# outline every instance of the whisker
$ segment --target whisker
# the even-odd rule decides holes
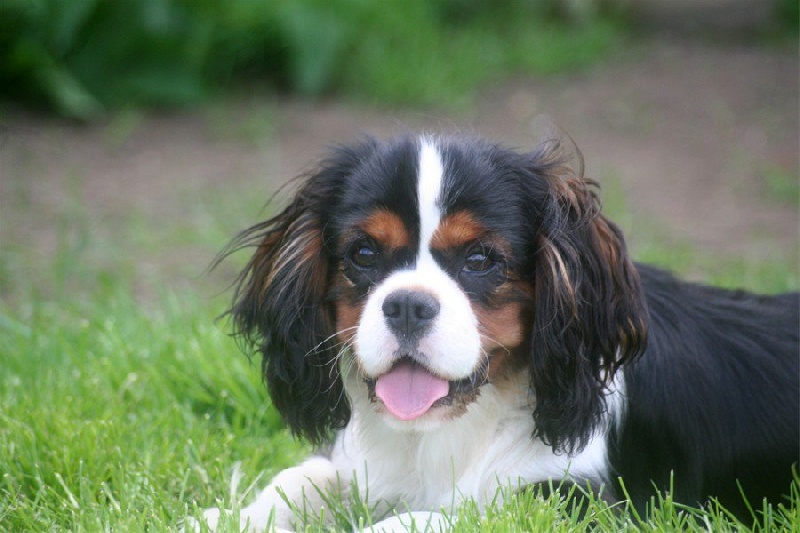
[[[352,341],[344,341],[337,344],[338,349],[334,357],[329,366],[329,371],[330,385],[326,392],[329,392],[333,386],[337,377],[336,372],[341,376],[342,370],[339,365],[353,365],[352,360],[345,359],[344,356],[351,350],[353,343]],[[345,366],[343,370],[346,374],[350,370],[348,366]],[[342,400],[340,397],[337,402]]]
[[[510,349],[506,347],[503,343],[488,335],[479,332],[480,337],[487,340],[498,347],[503,349],[509,356],[511,353]],[[481,349],[485,355],[489,355],[482,347]]]
[[[341,334],[351,330],[354,330],[358,328],[358,326],[353,326],[344,328],[335,332],[324,339],[305,353],[304,357],[309,355],[312,353],[317,351],[323,345],[327,342]],[[341,343],[338,343],[333,345],[336,346]]]

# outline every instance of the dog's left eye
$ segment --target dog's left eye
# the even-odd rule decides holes
[[[463,270],[468,273],[483,273],[489,271],[496,263],[485,250],[481,249],[479,250],[473,251],[466,257]]]

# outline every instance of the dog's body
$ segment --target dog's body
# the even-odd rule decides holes
[[[292,501],[323,506],[316,489],[345,491],[355,487],[386,513],[409,511],[375,526],[390,529],[411,520],[442,526],[438,512],[471,497],[481,506],[495,499],[501,486],[516,489],[565,480],[594,488],[609,498],[624,498],[618,477],[636,506],[642,508],[657,489],[672,490],[676,500],[695,505],[715,496],[736,513],[747,514],[737,482],[755,509],[763,497],[778,501],[790,488],[793,466],[800,460],[799,319],[797,295],[758,296],[684,283],[659,270],[630,262],[620,230],[600,214],[592,183],[569,167],[558,142],[544,143],[531,154],[519,154],[482,141],[458,138],[408,137],[385,143],[371,140],[338,150],[304,183],[292,204],[276,217],[246,231],[235,246],[254,245],[257,250],[241,277],[232,312],[237,331],[258,346],[273,402],[295,433],[319,445],[335,432],[330,452],[281,473],[241,515],[255,529],[266,526],[272,514],[276,527],[290,528],[294,520],[278,489]],[[220,512],[211,509],[205,519],[214,526]]]

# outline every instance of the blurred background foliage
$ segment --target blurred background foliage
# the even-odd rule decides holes
[[[609,2],[563,2],[559,0],[520,0],[509,2],[484,2],[480,0],[405,0],[401,2],[362,0],[149,0],[127,1],[81,0],[3,0],[0,4],[0,97],[50,109],[66,117],[88,120],[110,109],[143,106],[178,106],[199,103],[232,84],[252,80],[267,80],[274,88],[309,95],[351,96],[389,104],[459,103],[479,82],[502,72],[545,73],[586,64],[607,52],[616,43],[622,19]]]
[[[264,79],[275,89],[307,95],[332,95],[388,104],[455,105],[468,101],[473,88],[490,77],[505,74],[543,74],[586,65],[609,53],[632,25],[625,22],[637,0],[395,0],[1,0],[0,5],[0,98],[45,108],[70,118],[88,120],[112,109],[132,107],[174,107],[200,103],[233,84]],[[783,36],[797,41],[799,0],[762,0],[771,2]]]

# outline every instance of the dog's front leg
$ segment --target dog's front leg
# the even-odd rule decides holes
[[[338,474],[332,462],[324,457],[312,457],[297,466],[281,471],[257,497],[253,503],[241,509],[239,527],[245,530],[255,532],[288,530],[292,528],[295,520],[292,506],[308,509],[312,516],[317,515],[325,503],[320,492],[338,489],[340,481]],[[210,530],[215,530],[224,511],[214,508],[204,511],[203,517]],[[346,487],[346,480],[341,480]]]

